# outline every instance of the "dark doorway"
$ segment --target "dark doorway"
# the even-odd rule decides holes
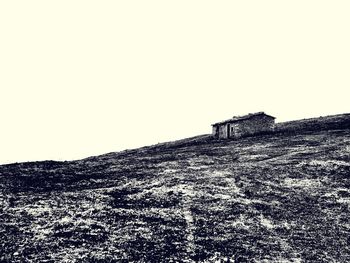
[[[227,138],[230,138],[230,124],[227,124]]]

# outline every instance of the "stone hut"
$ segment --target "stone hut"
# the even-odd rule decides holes
[[[246,136],[250,136],[269,132],[273,131],[275,122],[275,117],[268,115],[263,112],[259,112],[241,116],[236,116],[231,119],[216,123],[212,125],[212,133],[214,137],[227,139],[230,138],[238,138]]]

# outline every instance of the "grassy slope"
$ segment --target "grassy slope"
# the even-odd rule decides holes
[[[166,144],[129,152],[114,153],[72,162],[49,162],[26,163],[0,166],[0,262],[58,262],[99,262],[142,261],[146,262],[175,261],[211,261],[223,259],[239,262],[350,262],[350,237],[349,209],[350,199],[350,130],[314,132],[302,135],[269,135],[233,141],[210,141],[204,136],[202,142],[194,141],[183,145]]]

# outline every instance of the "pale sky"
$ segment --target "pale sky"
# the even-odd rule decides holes
[[[164,1],[113,1],[35,0],[27,1],[0,1],[0,106],[1,120],[0,143],[0,164],[24,161],[47,160],[70,160],[204,134],[212,132],[210,124],[238,115],[259,111],[264,111],[281,121],[349,112],[350,62],[350,1],[295,0],[291,1],[203,1]]]

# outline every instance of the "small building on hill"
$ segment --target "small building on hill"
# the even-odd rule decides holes
[[[231,119],[216,123],[212,125],[212,133],[214,137],[219,138],[226,138],[224,139],[233,138],[238,138],[246,136],[250,136],[269,132],[273,131],[275,122],[275,117],[268,115],[263,112],[257,112],[259,113],[254,113],[242,116],[236,116]]]

